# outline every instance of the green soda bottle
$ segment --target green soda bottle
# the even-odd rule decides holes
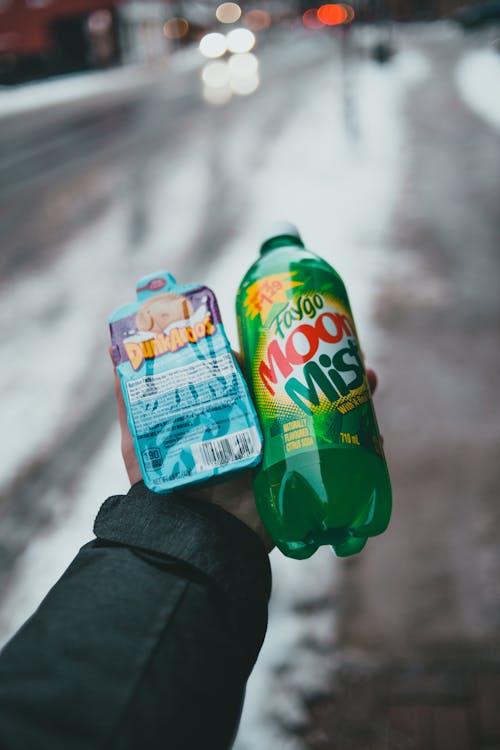
[[[330,544],[338,556],[346,556],[359,552],[364,546],[368,537],[382,533],[387,527],[391,512],[391,485],[357,336],[345,287],[337,272],[325,261],[305,248],[297,230],[292,224],[282,223],[262,244],[259,258],[248,271],[240,285],[236,303],[241,348],[246,374],[260,419],[264,438],[264,456],[253,483],[256,503],[263,522],[279,549],[287,556],[299,559],[310,557],[320,545]]]

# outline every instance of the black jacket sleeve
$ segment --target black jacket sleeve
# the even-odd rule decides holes
[[[265,635],[271,578],[268,558],[261,540],[239,520],[218,507],[182,494],[163,496],[149,492],[141,481],[132,487],[128,495],[108,498],[99,512],[94,529],[97,539],[85,545],[37,610],[0,654],[0,749],[5,750],[149,749],[188,750],[230,748],[238,724],[246,681],[251,671]]]

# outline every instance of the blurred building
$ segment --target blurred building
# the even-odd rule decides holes
[[[120,32],[121,46],[124,62],[142,62],[163,56],[167,51],[167,41],[163,31],[163,27],[166,20],[166,7],[165,3],[149,0],[133,0],[129,2],[123,2],[120,7]]]
[[[15,82],[49,74],[107,67],[120,61],[118,9],[121,0],[0,0],[0,81],[4,83]]]
[[[373,0],[372,5],[377,6],[381,6],[379,9],[385,16],[395,20],[408,22],[417,21],[434,20],[451,17],[456,9],[465,5],[481,5],[485,0],[439,0]]]
[[[177,46],[197,40],[214,22],[217,3],[212,0],[200,0],[193,2],[178,0],[0,0],[0,83],[17,83],[44,76],[107,67],[124,62],[142,62],[160,58]]]
[[[406,22],[429,21],[451,17],[456,10],[464,5],[471,6],[482,6],[486,0],[351,0],[350,4],[354,7],[357,19],[362,21],[373,22],[384,20],[389,20]],[[316,3],[309,0],[299,0],[301,12],[322,3]]]
[[[197,41],[205,31],[214,27],[217,0],[0,0],[0,83],[16,83],[42,76],[109,67],[123,62],[142,62],[160,58],[179,45]],[[372,23],[383,21],[415,22],[450,17],[457,8],[463,4],[462,0],[351,0],[358,21]],[[322,4],[308,0],[239,0],[243,11],[264,9],[274,23],[296,19],[309,9]],[[484,0],[471,0],[468,6],[483,6]]]

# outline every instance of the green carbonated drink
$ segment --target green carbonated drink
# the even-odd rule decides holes
[[[295,226],[283,223],[263,242],[259,258],[245,275],[238,292],[237,309],[241,348],[246,372],[260,419],[264,438],[264,456],[254,480],[254,492],[258,510],[267,529],[281,551],[288,556],[300,559],[311,556],[320,545],[331,545],[339,557],[360,552],[368,538],[385,531],[391,514],[391,486],[358,339],[345,287],[339,275],[329,264],[305,248]]]

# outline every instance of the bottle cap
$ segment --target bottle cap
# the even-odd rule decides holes
[[[272,224],[262,239],[261,248],[261,253],[267,245],[274,240],[281,237],[287,237],[296,240],[296,244],[304,245],[298,229],[295,225],[287,221],[277,221]]]

